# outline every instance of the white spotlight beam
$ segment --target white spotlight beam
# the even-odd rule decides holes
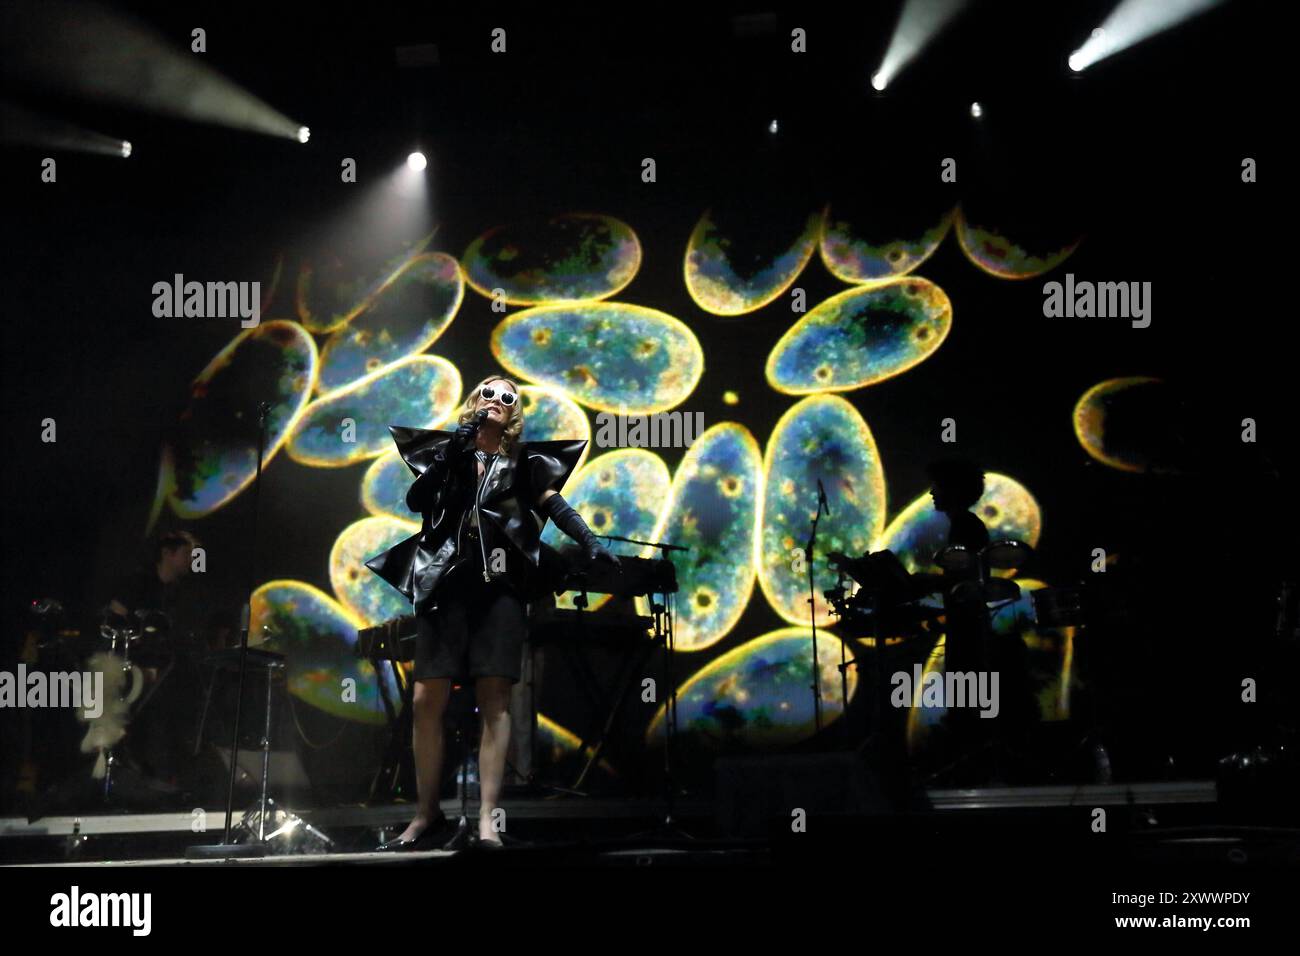
[[[879,91],[884,90],[908,64],[916,58],[925,46],[944,30],[969,0],[905,0],[899,19],[881,64],[871,78],[873,88]]]
[[[90,153],[125,158],[130,155],[131,145],[128,141],[89,130],[56,118],[36,114],[8,102],[0,102],[0,141],[51,149]]]
[[[402,264],[427,250],[436,232],[430,201],[433,190],[432,173],[413,170],[405,160],[386,174],[370,180],[356,192],[345,190],[346,198],[309,224],[303,235],[303,247],[311,249],[310,256],[326,253],[351,261],[370,258],[378,250],[385,250],[379,258],[386,260],[393,254],[404,249],[399,259]],[[391,271],[370,291],[374,293],[397,273]]]
[[[299,140],[303,124],[292,121],[203,62],[203,55],[180,51],[168,40],[144,25],[91,1],[78,0],[45,4],[19,3],[0,5],[0,70],[5,76],[85,98],[211,124]]]
[[[1224,0],[1121,0],[1102,24],[1079,49],[1071,54],[1068,61],[1071,69],[1079,72],[1101,60],[1133,46],[1154,35],[1174,27],[1221,4]]]

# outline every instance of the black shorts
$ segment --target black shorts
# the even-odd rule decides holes
[[[447,678],[462,680],[485,676],[507,677],[513,682],[519,682],[522,667],[523,647],[527,632],[525,605],[506,581],[498,579],[490,583],[482,581],[481,577],[469,572],[450,592],[439,596],[436,609],[418,616],[413,679]]]

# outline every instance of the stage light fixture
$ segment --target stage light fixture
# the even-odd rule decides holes
[[[426,168],[427,162],[426,158],[423,153],[417,151],[410,154],[407,159],[407,164],[410,169],[414,171],[420,171]]]
[[[299,136],[300,125],[206,63],[208,58],[190,52],[188,30],[181,45],[171,32],[163,32],[96,0],[65,0],[60,3],[6,4],[0,35],[0,82],[6,86],[19,77],[24,86],[40,87],[63,98],[79,97],[94,102],[291,139]],[[109,148],[117,154],[120,140]]]
[[[1103,26],[1093,29],[1088,39],[1067,58],[1071,71],[1080,72],[1102,60],[1131,47],[1152,36],[1172,28],[1221,4],[1224,0],[1122,0],[1106,18]]]
[[[310,135],[310,131],[308,127],[303,126],[298,128],[297,138],[300,143],[304,144],[308,142]]]
[[[983,116],[983,108],[979,102],[973,102],[970,107],[971,117],[978,119]]]
[[[891,39],[880,64],[871,79],[872,88],[881,92],[938,37],[968,5],[968,0],[904,0]]]
[[[0,99],[0,143],[18,143],[44,149],[73,151],[122,158],[129,156],[132,148],[130,142],[121,138],[85,129],[53,116],[33,112],[6,100]]]

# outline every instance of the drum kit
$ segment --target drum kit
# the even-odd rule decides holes
[[[823,592],[840,620],[861,632],[859,636],[905,638],[929,635],[929,625],[943,617],[943,609],[921,602],[941,595],[946,605],[981,603],[994,610],[1021,597],[1020,587],[1008,577],[994,576],[997,571],[1014,572],[1026,566],[1033,555],[1031,546],[1016,540],[999,540],[978,551],[962,544],[949,545],[934,556],[932,561],[943,573],[909,573],[895,554],[886,550],[852,558],[836,552],[829,553],[830,566],[841,574],[836,588]],[[847,586],[846,576],[859,586],[851,592]],[[1056,592],[1054,588],[1035,592],[1035,597]]]
[[[125,666],[131,664],[147,668],[165,668],[172,664],[173,658],[168,646],[171,624],[169,617],[161,611],[150,609],[140,609],[128,615],[119,615],[106,608],[101,615],[99,634],[104,643],[103,651],[121,660]]]
[[[899,719],[889,701],[889,657],[896,647],[923,640],[932,645],[947,628],[953,612],[980,618],[986,641],[993,633],[993,615],[1022,599],[1022,589],[1010,575],[1023,570],[1034,555],[1033,547],[1018,540],[996,540],[980,550],[959,544],[947,546],[932,557],[932,565],[942,573],[909,573],[897,556],[886,550],[854,558],[833,552],[828,555],[830,566],[840,574],[836,587],[824,592],[845,636],[867,638],[866,652],[874,655],[876,675],[872,724],[877,749],[888,754],[902,749],[902,731],[893,725]],[[1017,612],[1017,627],[1024,623],[1041,629],[1083,626],[1091,620],[1089,594],[1083,586],[1041,588],[1030,592],[1034,612],[1025,616]],[[847,667],[859,665],[856,659],[845,659],[841,665],[842,699],[847,707]]]
[[[98,630],[89,634],[63,626],[64,610],[60,603],[48,598],[31,604],[33,644],[28,650],[37,665],[47,671],[74,670],[102,676],[102,705],[92,717],[83,709],[76,709],[76,721],[85,727],[78,749],[83,754],[96,756],[89,776],[106,802],[114,793],[115,775],[124,766],[120,747],[131,723],[145,707],[175,664],[170,648],[171,621],[163,612],[144,608],[123,616],[105,607],[98,616]],[[34,735],[28,742],[29,760],[34,768],[48,764],[55,754],[44,758]]]
[[[128,615],[120,615],[106,609],[101,615],[99,631],[101,647],[88,655],[87,670],[103,674],[106,699],[102,714],[96,718],[79,718],[89,725],[80,749],[83,753],[98,752],[91,779],[102,782],[102,793],[106,801],[112,796],[114,768],[121,762],[116,752],[117,746],[126,735],[129,723],[148,703],[167,676],[175,661],[169,647],[170,619],[161,611],[143,608]]]

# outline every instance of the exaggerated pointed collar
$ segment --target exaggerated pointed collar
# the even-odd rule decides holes
[[[540,457],[548,459],[547,480],[556,482],[553,486],[562,487],[576,466],[586,444],[586,440],[551,440],[517,443],[508,461],[516,468],[524,458]],[[392,425],[388,428],[399,453],[414,475],[421,475],[432,464],[435,454],[452,438],[453,432],[445,430],[434,430]]]

